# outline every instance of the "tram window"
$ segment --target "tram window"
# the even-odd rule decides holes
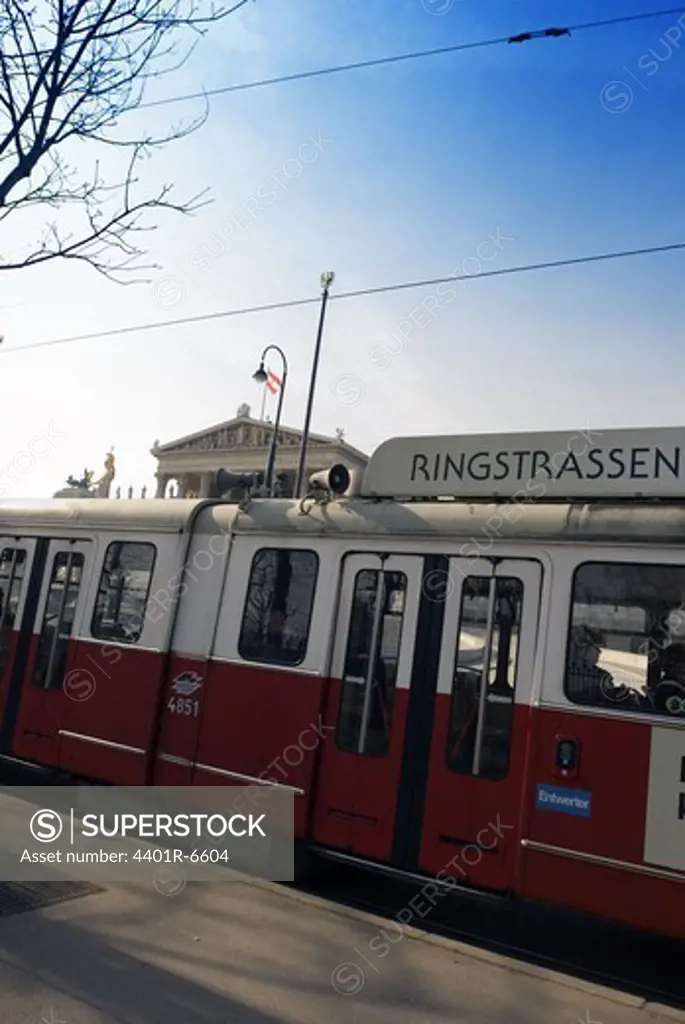
[[[402,630],[407,579],[403,573],[362,570],[356,576],[337,727],[337,742],[340,749],[361,754],[381,756],[387,754]]]
[[[155,545],[149,543],[116,541],[109,544],[105,553],[100,581],[91,624],[91,634],[94,638],[131,644],[139,642],[144,626],[146,605],[148,599],[156,553]]]
[[[58,553],[54,559],[33,674],[33,685],[47,690],[61,688],[67,657],[69,639],[72,631],[76,605],[81,584],[84,556],[78,552],[64,551]]]
[[[299,665],[305,658],[318,571],[318,556],[313,552],[305,550],[277,549],[260,549],[253,557],[244,610],[239,645],[239,654],[244,660],[291,666]]]
[[[4,548],[0,556],[0,678],[4,675],[9,658],[11,635],[14,628],[19,601],[23,584],[26,559],[26,553],[25,549],[9,548]]]
[[[685,717],[685,568],[679,566],[615,563],[584,563],[575,570],[564,686],[566,697],[575,704],[617,709],[623,712]]]
[[[523,582],[514,578],[468,577],[463,585],[446,754],[447,767],[452,771],[497,780],[505,779],[508,774],[523,590]],[[489,643],[488,672],[484,672]]]

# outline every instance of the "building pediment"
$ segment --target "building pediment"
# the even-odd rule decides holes
[[[248,416],[242,416],[235,419],[160,446],[157,442],[151,451],[155,456],[216,451],[217,452],[229,452],[236,449],[267,448],[271,444],[273,425],[267,422],[255,420]],[[299,447],[302,439],[302,432],[288,427],[280,427],[278,441],[279,447]],[[328,448],[336,443],[335,439],[310,434],[308,445],[310,449]]]
[[[159,451],[168,454],[184,452],[221,451],[229,451],[238,447],[260,447],[262,442],[258,431],[251,429],[250,425],[238,424],[240,425],[220,425],[193,436],[166,444]]]

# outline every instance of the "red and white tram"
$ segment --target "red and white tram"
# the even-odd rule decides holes
[[[249,497],[242,502],[62,500],[0,503],[0,747],[2,754],[118,785],[269,784],[295,792],[296,835],[314,847],[409,873],[454,878],[470,886],[555,903],[682,939],[685,930],[685,428],[567,434],[393,439],[373,454],[357,493],[316,488],[304,502]]]

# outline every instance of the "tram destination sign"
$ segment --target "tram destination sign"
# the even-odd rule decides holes
[[[434,498],[513,499],[517,500],[610,499],[642,497],[685,498],[685,427],[614,430],[581,430],[562,432],[392,438],[380,445],[373,455],[365,471],[361,490],[364,497],[403,498]]]

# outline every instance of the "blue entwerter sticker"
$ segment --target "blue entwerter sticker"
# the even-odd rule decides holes
[[[590,817],[591,813],[591,792],[561,788],[543,784],[538,784],[537,791],[536,808],[579,816]]]

